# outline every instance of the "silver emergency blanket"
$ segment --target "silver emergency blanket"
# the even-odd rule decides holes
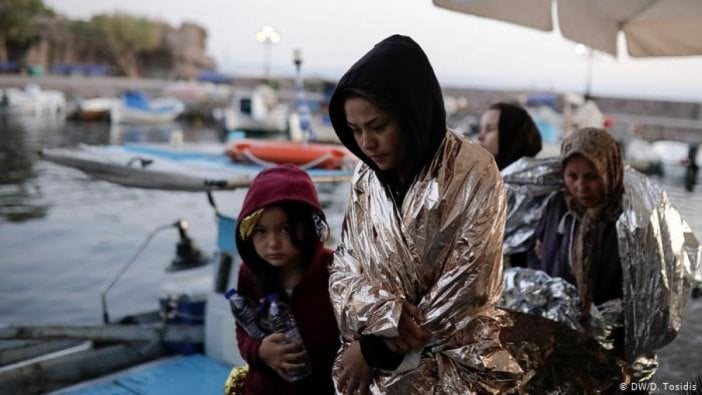
[[[561,278],[551,277],[543,271],[524,268],[510,268],[504,271],[504,289],[498,307],[539,316],[564,323],[570,328],[582,332],[586,332],[579,320],[580,316],[580,304],[577,290],[574,285]],[[622,299],[615,299],[598,306],[592,305],[590,312],[590,324],[589,333],[606,349],[610,350],[614,347],[612,335],[615,328],[623,326]]]
[[[623,212],[617,222],[619,251],[623,272],[623,310],[625,333],[625,357],[631,362],[660,348],[674,339],[680,328],[686,303],[689,298],[695,275],[700,261],[700,246],[687,223],[682,219],[678,211],[670,205],[666,194],[661,188],[633,169],[626,167],[624,173],[624,187]],[[505,253],[525,251],[533,247],[533,232],[548,199],[555,191],[562,189],[562,184],[553,181],[560,179],[560,163],[557,158],[542,160],[521,160],[503,170],[506,191],[510,207],[504,244]],[[534,304],[534,311],[568,311],[567,305],[544,307]],[[560,304],[575,303],[564,298],[554,298],[551,302]],[[552,318],[565,322],[573,321],[562,314]],[[617,321],[616,314],[603,314],[611,321]],[[523,300],[531,299],[538,300],[538,296],[532,295]],[[518,291],[506,289],[507,295]],[[519,310],[526,311],[526,307],[522,305]],[[552,288],[551,293],[561,291]],[[512,302],[518,303],[512,295]]]
[[[508,255],[524,252],[534,247],[533,234],[542,212],[551,196],[557,191],[561,189],[563,184],[559,158],[537,159],[524,157],[502,170],[505,187],[507,203],[507,213],[503,246],[503,254]]]
[[[427,316],[423,326],[434,335],[430,345],[426,346],[413,369],[376,375],[370,389],[374,393],[422,394],[427,393],[495,393],[514,386],[523,372],[510,353],[503,348],[499,338],[500,329],[511,324],[508,314],[494,307],[502,289],[502,266],[501,249],[505,203],[501,177],[488,153],[450,130],[432,162],[419,174],[398,210],[373,171],[364,164],[359,165],[353,177],[350,200],[330,278],[330,294],[343,340],[340,356],[351,341],[363,334],[396,337],[403,301],[417,305]],[[339,375],[337,358],[334,374],[335,382]]]

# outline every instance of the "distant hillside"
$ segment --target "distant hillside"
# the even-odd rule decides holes
[[[92,74],[171,79],[195,79],[200,71],[216,68],[216,61],[205,53],[207,32],[203,27],[192,23],[184,23],[178,27],[172,27],[166,23],[125,14],[98,15],[87,21],[74,21],[45,8],[39,0],[30,1],[35,7],[25,10],[27,2],[6,0],[0,10],[0,72],[17,72],[69,74]]]

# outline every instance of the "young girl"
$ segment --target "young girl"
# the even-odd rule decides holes
[[[257,301],[275,291],[279,299],[291,307],[304,343],[288,343],[285,334],[274,333],[257,342],[237,325],[237,336],[240,353],[249,365],[249,370],[245,383],[245,394],[328,394],[334,392],[331,376],[331,367],[339,345],[338,332],[328,293],[329,268],[333,256],[331,251],[323,247],[323,240],[328,234],[328,227],[312,181],[306,172],[292,165],[283,165],[267,169],[258,174],[251,185],[244,200],[236,235],[237,246],[243,261],[239,274],[238,293]],[[288,373],[300,368],[304,359],[305,348],[314,367],[311,375],[298,381],[290,382]]]

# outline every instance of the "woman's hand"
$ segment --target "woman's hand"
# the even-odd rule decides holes
[[[432,336],[431,333],[422,328],[420,325],[425,319],[423,313],[416,306],[406,303],[404,303],[403,308],[398,326],[399,337],[389,338],[384,340],[385,345],[392,351],[396,353],[405,353],[413,349],[423,346],[428,343]]]
[[[351,343],[341,357],[340,366],[341,373],[339,377],[339,391],[347,395],[358,393],[362,395],[370,394],[369,389],[373,376],[373,372],[371,368],[366,362],[361,352],[360,343],[356,341]]]
[[[261,360],[285,380],[289,380],[287,371],[300,369],[304,367],[305,350],[302,342],[288,343],[287,336],[283,333],[274,333],[264,338],[258,350],[258,355]]]
[[[543,248],[542,244],[540,240],[536,240],[536,242],[534,250],[535,254],[540,260],[543,259]]]

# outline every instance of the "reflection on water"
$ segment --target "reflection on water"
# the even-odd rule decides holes
[[[107,123],[68,123],[63,116],[37,116],[33,115],[17,116],[2,114],[0,118],[0,216],[11,222],[20,222],[46,216],[49,209],[43,195],[41,186],[37,181],[36,163],[38,159],[37,151],[44,147],[56,147],[73,146],[80,143],[95,145],[100,144],[115,144],[145,142],[168,142],[171,135],[175,130],[182,131],[182,126],[176,123],[161,125],[111,125]],[[194,130],[185,137],[186,141],[211,138],[215,136],[203,134],[201,130]]]
[[[48,207],[42,200],[42,190],[36,181],[35,156],[35,148],[45,141],[44,136],[63,127],[63,119],[55,117],[26,117],[2,115],[0,121],[0,216],[11,222],[20,222],[31,219],[45,217]]]

